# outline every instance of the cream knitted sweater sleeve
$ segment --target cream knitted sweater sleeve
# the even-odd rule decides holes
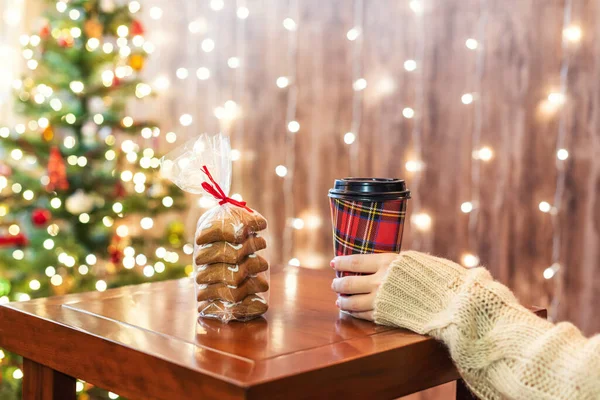
[[[374,317],[377,323],[406,328],[422,334],[428,334],[445,343],[462,377],[473,392],[481,399],[523,399],[530,400],[545,399],[559,400],[600,399],[600,335],[587,339],[570,323],[553,324],[535,315],[520,305],[508,288],[493,280],[485,268],[466,269],[450,261],[413,251],[402,253],[391,265],[387,275],[376,296]]]

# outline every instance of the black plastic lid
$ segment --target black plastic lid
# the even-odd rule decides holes
[[[410,198],[410,191],[408,191],[404,180],[391,178],[346,178],[335,180],[334,187],[329,192],[329,197],[352,200],[377,201],[399,199],[406,199]]]

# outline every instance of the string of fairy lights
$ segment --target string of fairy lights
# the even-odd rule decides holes
[[[367,85],[367,81],[363,77],[363,73],[362,69],[363,59],[364,15],[364,0],[354,0],[353,9],[353,27],[347,31],[346,38],[353,43],[352,48],[352,87],[353,91],[351,113],[351,121],[350,130],[344,136],[344,142],[350,146],[349,151],[349,156],[350,176],[359,176],[359,155],[360,131],[362,115],[363,99],[363,91]]]
[[[470,178],[470,201],[463,202],[460,207],[462,212],[468,214],[468,239],[467,244],[470,251],[462,255],[461,261],[464,266],[471,268],[479,265],[480,260],[476,252],[477,246],[476,239],[479,213],[481,162],[489,161],[493,155],[493,151],[487,146],[481,148],[481,140],[483,120],[483,83],[485,68],[485,43],[488,14],[486,6],[486,0],[480,0],[479,4],[480,8],[477,31],[477,39],[470,38],[465,41],[465,46],[471,50],[478,50],[475,62],[475,83],[473,92],[463,94],[461,101],[465,104],[473,104],[473,126],[471,135],[472,151]]]
[[[424,241],[423,234],[431,228],[432,220],[429,214],[422,210],[419,188],[425,166],[422,149],[422,134],[425,109],[424,105],[425,99],[425,75],[423,66],[425,55],[425,41],[424,12],[425,4],[423,0],[413,0],[408,3],[411,12],[415,15],[414,22],[417,34],[414,50],[414,58],[404,60],[404,70],[411,74],[416,74],[415,103],[414,107],[405,107],[402,111],[403,118],[413,119],[413,125],[411,133],[412,146],[412,155],[405,164],[406,171],[412,173],[411,188],[411,207],[413,211],[409,223],[414,229],[412,248],[421,249]]]
[[[549,316],[550,320],[556,320],[563,291],[565,272],[564,266],[561,262],[561,228],[560,213],[562,206],[566,181],[566,163],[570,153],[566,150],[567,132],[567,111],[564,105],[568,98],[568,77],[572,52],[571,46],[580,42],[582,34],[581,28],[571,23],[572,15],[572,0],[565,0],[563,15],[563,23],[561,47],[562,51],[562,57],[560,73],[560,91],[552,93],[548,96],[548,101],[559,107],[559,118],[556,145],[556,164],[557,172],[555,190],[552,205],[546,202],[540,202],[539,207],[540,211],[550,213],[553,229],[551,261],[551,265],[544,270],[543,276],[547,279],[555,279],[555,291],[550,305]]]

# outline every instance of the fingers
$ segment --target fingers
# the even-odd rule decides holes
[[[373,282],[373,275],[366,275],[364,276],[350,276],[339,278],[334,278],[331,286],[334,291],[341,294],[354,294],[369,293],[375,289],[375,286]]]
[[[374,321],[374,317],[372,309],[371,311],[361,312],[349,312],[349,314],[356,318],[362,319],[370,321]]]
[[[371,293],[367,294],[363,294],[350,296],[340,296],[336,303],[341,310],[351,312],[365,312],[370,311],[374,309],[374,305],[375,293]]]
[[[382,253],[380,254],[357,254],[345,256],[337,256],[331,261],[331,265],[335,270],[369,274],[377,272],[382,267],[389,265],[393,259],[397,257],[397,254],[387,253]]]

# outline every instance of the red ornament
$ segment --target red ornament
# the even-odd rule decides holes
[[[48,24],[44,24],[40,30],[39,35],[42,39],[46,39],[49,37],[50,33],[50,28]]]
[[[126,193],[126,190],[124,186],[121,181],[120,179],[115,185],[114,192],[114,196],[117,198],[121,198],[125,197]]]
[[[12,168],[7,164],[0,162],[0,175],[3,176],[8,177],[12,175]]]
[[[121,80],[115,75],[113,78],[112,82],[112,86],[116,87],[120,85],[121,84]]]
[[[66,166],[63,158],[57,146],[51,147],[48,165],[48,172],[49,182],[46,187],[47,191],[66,190],[70,187],[67,179],[66,170]]]
[[[18,233],[20,234],[14,235],[0,236],[0,247],[23,247],[27,245],[28,241],[27,237],[22,233]]]
[[[57,39],[57,43],[60,47],[67,48],[72,47],[74,43],[74,39],[72,37],[68,36],[61,36]]]
[[[108,252],[110,257],[110,261],[114,264],[118,264],[122,261],[123,257],[123,251],[120,244],[121,239],[118,235],[114,235],[111,241],[111,243],[108,247]]]
[[[31,219],[34,225],[39,226],[37,227],[45,226],[52,216],[49,210],[45,209],[34,209],[31,215]]]
[[[144,28],[142,24],[137,20],[133,20],[130,27],[130,33],[135,36],[138,35],[143,35],[144,33]]]

